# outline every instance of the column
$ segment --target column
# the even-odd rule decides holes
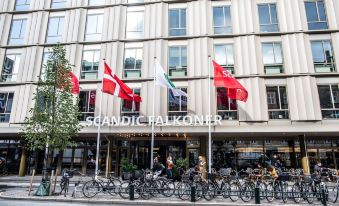
[[[307,151],[306,136],[304,135],[300,135],[299,138],[300,146],[301,162],[302,169],[304,170],[304,173],[309,174],[310,174],[310,168],[309,161],[307,153]]]
[[[26,170],[26,165],[27,153],[24,147],[22,147],[22,150],[20,163],[19,172],[19,176],[25,176]]]
[[[88,152],[88,148],[87,143],[86,141],[84,148],[83,156],[82,165],[82,173],[85,174],[86,174],[87,166]]]

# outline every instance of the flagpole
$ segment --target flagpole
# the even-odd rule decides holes
[[[97,129],[97,141],[96,154],[96,158],[95,175],[95,179],[97,179],[98,173],[99,167],[98,169],[100,150],[100,137],[101,121],[102,104],[103,91],[102,93],[103,80],[103,76],[102,79],[101,84],[101,88],[99,92],[100,93],[99,108],[99,123]],[[103,59],[104,61],[105,64],[105,59]]]
[[[155,127],[154,123],[155,117],[155,95],[156,79],[156,65],[157,57],[154,57],[154,71],[153,84],[153,88],[152,111],[152,129],[151,146],[151,156],[150,169],[154,168],[153,167],[153,163],[154,155],[153,150],[154,152],[154,131]]]
[[[208,164],[209,162],[208,172],[211,173],[212,158],[211,151],[212,144],[211,131],[211,118],[212,120],[211,113],[211,57],[209,54],[208,59],[208,83],[209,89],[208,100],[209,116],[208,127],[209,125],[208,142]]]

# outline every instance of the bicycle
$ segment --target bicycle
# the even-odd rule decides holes
[[[82,180],[85,175],[86,174],[80,173],[82,172],[76,171],[78,172],[80,176],[78,180],[78,181],[75,182],[74,191],[73,189],[72,197],[75,198],[76,198],[78,192],[81,191],[83,190],[81,189],[82,190],[78,190],[78,188],[82,188],[83,187],[82,182]]]
[[[100,192],[107,193],[113,196],[117,194],[118,194],[118,190],[121,184],[121,181],[117,178],[113,177],[114,173],[115,172],[110,172],[110,176],[107,178],[102,178],[97,176],[93,176],[92,179],[92,180],[86,182],[83,187],[82,190],[84,196],[88,198],[91,198],[95,196]],[[98,175],[100,172],[101,171],[98,171]]]
[[[73,175],[73,173],[77,170],[75,169],[72,170],[68,169],[64,169],[62,172],[62,176],[61,180],[60,185],[61,190],[59,194],[60,195],[61,195],[63,191],[64,193],[64,197],[66,197],[68,192],[69,186],[69,181],[71,177],[72,179]]]

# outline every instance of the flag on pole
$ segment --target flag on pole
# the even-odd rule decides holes
[[[72,72],[70,72],[71,82],[71,93],[76,94],[78,94],[80,90],[79,83],[79,81],[75,74]]]
[[[226,70],[225,70],[218,64],[214,61],[212,61],[214,66],[214,85],[217,87],[224,87],[228,89],[228,96],[230,99],[234,99],[246,102],[248,97],[248,93],[246,89]]]
[[[156,78],[155,84],[160,86],[168,88],[172,91],[174,96],[186,96],[187,98],[187,94],[183,91],[181,89],[177,89],[173,83],[168,77],[168,76],[164,71],[162,67],[158,61],[156,61],[155,66],[155,80]]]
[[[102,92],[117,96],[123,99],[135,102],[142,102],[141,97],[133,93],[133,90],[130,88],[124,83],[114,74],[113,74],[111,69],[105,62],[104,65],[104,74],[103,79]]]

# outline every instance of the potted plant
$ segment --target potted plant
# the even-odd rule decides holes
[[[187,158],[181,158],[181,157],[176,160],[176,165],[174,174],[177,174],[174,176],[178,177],[175,179],[181,180],[181,177],[188,168],[189,162]]]
[[[137,166],[130,162],[128,158],[122,158],[120,163],[120,167],[121,175],[123,180],[129,180],[132,176],[134,172],[137,168]]]

